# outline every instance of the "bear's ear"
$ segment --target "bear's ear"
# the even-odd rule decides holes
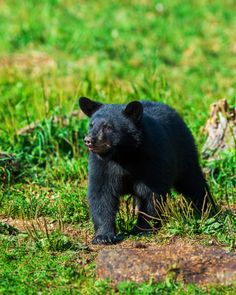
[[[141,120],[143,112],[143,107],[141,103],[137,101],[133,101],[128,104],[123,112],[125,116],[131,119],[134,123],[138,123]]]
[[[91,100],[88,98],[84,97],[80,97],[79,102],[80,107],[83,112],[89,117],[91,117],[95,111],[96,112],[102,105],[101,103],[95,102]]]

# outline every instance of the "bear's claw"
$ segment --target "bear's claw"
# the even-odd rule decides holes
[[[92,244],[98,245],[99,244],[104,244],[106,245],[111,244],[115,244],[117,241],[117,237],[113,235],[98,235],[92,240]]]

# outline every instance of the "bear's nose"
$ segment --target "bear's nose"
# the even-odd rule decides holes
[[[87,135],[84,139],[85,144],[88,146],[90,146],[94,144],[94,141],[92,137]]]

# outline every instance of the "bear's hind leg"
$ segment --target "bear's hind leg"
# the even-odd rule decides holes
[[[133,229],[132,229],[130,233],[136,235],[134,234],[144,233],[148,233],[152,232],[156,230],[160,227],[160,223],[161,213],[158,209],[157,202],[158,202],[156,197],[151,197],[147,199],[143,199],[137,198],[138,211],[138,217],[137,222]]]
[[[197,213],[201,215],[203,213],[210,209],[209,207],[211,207],[211,213],[215,213],[217,212],[217,208],[213,198],[211,194],[207,183],[202,173],[200,168],[194,172],[187,174],[175,185],[175,189],[180,193],[184,195],[188,200],[192,202],[193,206]]]

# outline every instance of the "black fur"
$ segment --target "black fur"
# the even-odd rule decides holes
[[[91,117],[89,133],[85,141],[90,151],[89,160],[89,176],[88,197],[92,219],[95,227],[95,236],[92,243],[99,244],[115,243],[116,239],[115,220],[119,205],[119,197],[125,194],[131,194],[136,198],[139,210],[138,220],[133,232],[151,229],[146,215],[156,217],[157,213],[153,200],[164,200],[166,195],[174,188],[192,202],[198,211],[202,212],[210,202],[214,204],[207,185],[200,168],[196,149],[193,137],[186,125],[176,111],[165,104],[145,101],[139,102],[132,102],[127,105],[119,105],[111,104],[103,105],[85,98],[80,98],[80,106],[83,112]]]

